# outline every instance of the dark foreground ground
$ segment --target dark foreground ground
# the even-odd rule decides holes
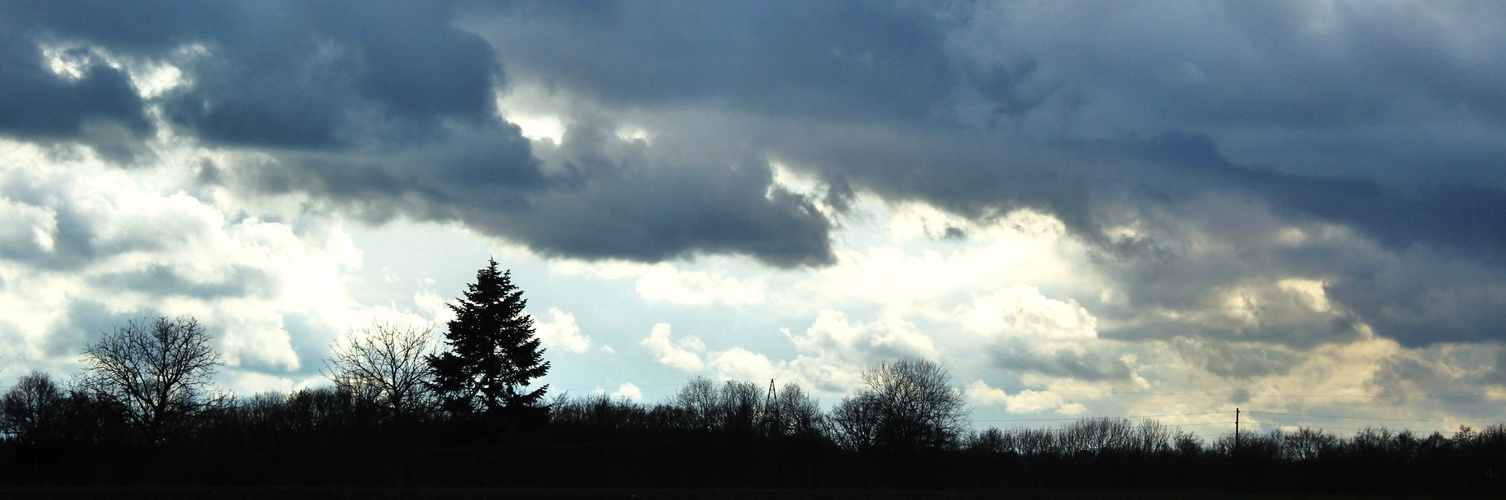
[[[0,488],[0,500],[104,499],[145,500],[228,499],[232,500],[273,499],[301,500],[306,499],[333,500],[491,500],[531,500],[535,499],[586,500],[886,500],[910,499],[929,500],[1092,500],[1101,499],[1186,500],[1220,499],[1249,500],[1282,499],[1342,500],[1406,498],[1412,500],[1432,497],[1351,496],[1337,495],[1248,495],[1217,493],[1041,493],[862,490],[706,490],[602,489],[461,489],[427,488],[249,488],[242,487],[117,488]]]

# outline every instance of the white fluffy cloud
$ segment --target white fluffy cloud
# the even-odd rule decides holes
[[[1080,403],[1068,403],[1060,394],[1026,389],[1014,395],[1009,395],[1003,390],[991,387],[981,380],[977,380],[967,386],[964,392],[965,396],[977,404],[985,406],[1002,406],[1010,413],[1020,414],[1037,413],[1045,411],[1054,411],[1061,414],[1074,415],[1084,412],[1086,407]]]
[[[698,338],[691,336],[676,341],[671,339],[671,325],[664,323],[658,323],[652,329],[649,336],[642,340],[641,344],[647,347],[658,362],[689,371],[698,371],[704,368],[705,364],[701,357],[701,353],[705,351],[705,346]]]
[[[854,322],[840,311],[827,309],[820,312],[813,323],[803,334],[791,336],[791,341],[800,350],[835,360],[861,364],[883,359],[903,357],[917,357],[935,359],[939,353],[931,338],[921,333],[913,323],[897,318],[887,318],[871,323]]]
[[[890,230],[888,239],[874,239],[875,227],[854,227],[851,244],[837,247],[838,263],[809,273],[785,289],[771,293],[785,310],[814,314],[826,308],[844,309],[881,305],[884,316],[905,318],[920,317],[939,319],[951,317],[959,299],[987,290],[997,290],[1001,284],[1025,283],[1045,289],[1095,294],[1104,287],[1101,277],[1084,269],[1082,263],[1088,259],[1088,247],[1068,234],[1064,225],[1054,217],[1027,210],[1017,210],[992,217],[989,224],[967,223],[923,204],[911,203],[894,207],[862,196],[856,206],[868,217],[877,217]],[[947,227],[961,232],[948,233]],[[952,238],[948,234],[966,235]]]
[[[683,305],[707,305],[719,303],[735,306],[742,306],[764,302],[766,295],[764,282],[761,278],[743,279],[719,271],[681,270],[669,263],[647,264],[617,261],[603,262],[589,262],[567,259],[558,259],[550,262],[550,270],[567,275],[586,275],[609,280],[635,278],[635,290],[639,298],[651,303],[660,302]]]
[[[344,274],[360,266],[361,256],[337,219],[293,215],[274,222],[232,209],[213,192],[189,192],[190,173],[171,164],[134,172],[108,166],[84,149],[63,156],[29,145],[6,143],[0,149],[0,249],[0,324],[13,327],[0,353],[15,365],[68,367],[86,339],[144,315],[193,316],[214,335],[226,365],[227,380],[238,392],[283,387],[293,379],[283,378],[274,383],[244,372],[291,374],[314,370],[310,363],[322,357],[329,341],[364,314],[365,308],[350,301],[345,289]],[[285,318],[298,316],[301,338],[294,338]]]
[[[957,308],[954,315],[958,323],[967,331],[982,335],[1003,335],[1026,336],[1047,339],[1073,339],[1096,338],[1097,319],[1071,298],[1064,301],[1047,298],[1036,287],[1027,285],[1016,285],[987,295],[976,297],[971,303]]]
[[[764,300],[764,287],[761,281],[744,282],[720,273],[710,273],[699,271],[677,271],[674,267],[667,264],[654,265],[638,279],[635,288],[640,297],[649,302],[661,301],[679,304],[701,305],[719,302],[734,306],[757,303]]]
[[[626,399],[634,401],[640,401],[644,398],[641,389],[632,383],[622,383],[616,391],[611,394],[611,397],[619,399]]]
[[[54,246],[54,236],[57,230],[56,212],[47,207],[29,205],[0,197],[0,248],[9,254],[17,254],[52,251]]]
[[[590,337],[582,334],[573,314],[563,312],[557,308],[549,308],[550,320],[536,320],[536,334],[546,347],[577,353],[585,352],[591,345]]]
[[[709,372],[717,378],[743,380],[762,380],[770,378],[812,384],[826,391],[838,393],[851,389],[858,383],[858,374],[865,368],[879,361],[905,357],[938,358],[939,352],[929,337],[919,332],[913,324],[899,319],[882,320],[870,323],[854,322],[839,310],[823,310],[805,332],[798,334],[784,333],[798,353],[791,359],[775,360],[764,354],[739,346],[721,350],[709,350],[700,338],[693,336],[674,339],[669,324],[659,323],[642,342],[658,362],[690,372]]]
[[[738,347],[713,353],[710,356],[708,365],[722,378],[740,380],[749,380],[756,381],[768,378],[779,378],[784,371],[782,364],[771,361],[767,356]]]
[[[738,347],[720,351],[709,351],[699,337],[689,336],[676,340],[672,338],[670,324],[659,323],[653,328],[649,336],[640,343],[648,348],[658,362],[690,372],[711,371],[719,378],[745,380],[754,380],[777,376],[784,371],[783,364],[770,361],[767,356]]]

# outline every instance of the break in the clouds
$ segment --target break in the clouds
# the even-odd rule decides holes
[[[638,399],[659,385],[628,378],[691,374],[797,378],[839,392],[863,364],[903,355],[952,359],[974,403],[1003,411],[1076,413],[1176,403],[1155,399],[1128,404],[1085,395],[1175,387],[1206,379],[1219,400],[1291,405],[1295,387],[1409,402],[1449,385],[1483,399],[1454,398],[1449,411],[1477,412],[1506,392],[1497,355],[1506,336],[1506,66],[1500,60],[1506,9],[1490,2],[1136,2],[531,2],[13,2],[0,7],[0,299],[8,304],[0,329],[11,341],[5,356],[38,366],[64,366],[80,341],[136,314],[196,314],[215,329],[246,387],[310,381],[327,346],[365,314],[394,314],[441,321],[448,292],[434,283],[463,282],[472,265],[421,252],[482,248],[516,258],[545,285],[532,309],[551,353],[625,371],[624,379],[580,381]],[[423,238],[460,242],[434,251]],[[374,262],[404,262],[372,276]]]

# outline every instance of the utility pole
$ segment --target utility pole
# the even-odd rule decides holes
[[[771,434],[775,432],[782,434],[782,422],[779,417],[779,410],[776,391],[775,379],[771,377],[765,408],[765,421],[768,422],[769,429],[768,430]]]
[[[1236,407],[1236,419],[1235,423],[1236,427],[1235,431],[1234,448],[1234,454],[1237,456],[1240,446],[1240,409]]]
[[[771,377],[768,392],[765,413],[765,421],[768,422],[766,431],[768,436],[782,436],[785,430],[783,422],[779,415],[779,407],[776,390],[775,379]],[[783,485],[783,480],[784,460],[778,460],[775,474],[775,485]]]

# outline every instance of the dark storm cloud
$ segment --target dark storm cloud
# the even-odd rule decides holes
[[[263,297],[271,294],[274,283],[265,271],[243,266],[233,266],[221,277],[183,275],[183,271],[164,265],[152,265],[142,269],[101,275],[91,279],[91,285],[108,290],[125,290],[142,292],[157,298],[182,297],[204,300],[232,297]]]
[[[655,261],[711,253],[743,253],[777,266],[830,264],[833,222],[815,208],[818,200],[844,214],[860,190],[894,201],[919,200],[983,221],[1019,207],[1050,212],[1095,248],[1096,263],[1127,293],[1129,309],[1094,304],[1095,313],[1127,319],[1146,310],[1197,311],[1219,290],[1287,277],[1323,280],[1335,313],[1248,326],[1184,325],[1161,332],[1105,329],[1105,335],[1127,338],[1223,335],[1298,347],[1352,340],[1360,322],[1412,346],[1451,340],[1500,339],[1506,300],[1500,278],[1506,258],[1506,66],[1497,63],[1506,11],[1493,4],[1162,3],[1094,4],[1056,3],[598,2],[431,3],[299,2],[153,4],[26,2],[3,3],[9,23],[0,79],[32,93],[61,92],[84,104],[7,121],[11,136],[39,129],[66,136],[96,117],[129,124],[147,107],[159,106],[167,123],[212,144],[265,153],[264,163],[214,165],[203,179],[256,193],[305,193],[373,220],[397,217],[459,221],[550,255]],[[78,42],[112,54],[174,63],[194,82],[142,103],[117,95],[130,84],[120,72],[98,63],[79,81],[58,80],[42,64],[37,46],[43,42]],[[573,116],[563,145],[531,144],[495,117],[494,92],[518,81],[559,92]],[[813,173],[829,187],[824,197],[791,194],[771,182],[773,160]],[[1357,234],[1283,245],[1272,234],[1290,226],[1323,235],[1331,225]],[[652,143],[618,139],[612,126],[618,118],[653,129]],[[1142,222],[1144,235],[1116,240],[1107,229]],[[1233,250],[1209,255],[1203,236]]]
[[[791,127],[778,122],[756,131],[782,157],[820,169],[822,176],[878,193],[890,200],[923,200],[962,215],[981,219],[1014,208],[1034,208],[1055,214],[1073,227],[1084,228],[1096,226],[1091,210],[1101,202],[1110,183],[1123,181],[1122,174],[1101,171],[1095,179],[1093,169],[1103,167],[1102,161],[1068,149],[1024,143],[986,131],[900,127],[883,125],[816,127]]]
[[[1443,341],[1499,341],[1506,338],[1506,328],[1502,327],[1502,311],[1506,311],[1506,270],[1498,266],[1476,266],[1426,250],[1418,249],[1406,253],[1399,262],[1377,263],[1359,267],[1347,276],[1327,286],[1327,293],[1357,311],[1362,318],[1378,330],[1408,345],[1417,346]]]
[[[15,2],[4,8],[22,22],[17,45],[33,52],[43,40],[65,42],[124,57],[171,62],[191,81],[144,104],[136,95],[128,110],[139,113],[144,105],[159,105],[166,122],[211,144],[264,152],[269,161],[206,165],[200,180],[257,193],[309,193],[375,222],[402,216],[425,220],[461,220],[486,233],[515,239],[545,254],[592,258],[624,258],[653,261],[705,253],[742,253],[778,266],[830,263],[829,223],[806,199],[773,186],[768,161],[747,154],[657,163],[664,158],[567,158],[574,166],[551,178],[517,128],[496,118],[495,91],[506,83],[501,63],[485,40],[455,27],[452,9],[445,3],[295,2],[154,4],[146,8],[115,3]],[[585,139],[580,126],[567,148],[600,139]],[[833,189],[831,201],[844,203],[852,194]],[[783,91],[764,89],[766,99],[776,99]],[[909,29],[895,18],[894,34]],[[881,42],[883,37],[852,42]]]
[[[1173,168],[1175,173],[1192,181],[1193,189],[1214,189],[1255,195],[1269,201],[1277,210],[1297,218],[1312,218],[1352,225],[1384,244],[1400,251],[1418,245],[1457,249],[1476,257],[1506,263],[1506,190],[1462,184],[1424,184],[1408,190],[1357,177],[1340,178],[1303,176],[1282,173],[1271,168],[1236,165],[1218,152],[1215,144],[1207,138],[1180,134],[1166,134],[1137,147],[1151,160]],[[1182,194],[1161,190],[1162,197]]]
[[[723,152],[685,154],[695,145],[648,143],[618,138],[609,124],[582,119],[572,126],[559,147],[537,152],[545,158],[536,161],[525,139],[498,142],[479,137],[399,152],[387,157],[319,154],[284,155],[276,162],[211,176],[244,176],[221,182],[251,185],[261,191],[315,190],[346,206],[348,210],[376,220],[403,215],[428,220],[459,220],[483,232],[508,236],[545,255],[658,261],[707,253],[741,253],[780,267],[827,264],[833,259],[829,238],[832,223],[817,210],[812,200],[773,185],[772,170],[767,162],[752,156]],[[428,169],[415,173],[408,165],[425,164]]]
[[[492,90],[501,74],[490,49],[481,39],[451,27],[448,12],[440,4],[395,2],[391,4],[319,2],[293,2],[270,13],[278,16],[264,19],[255,12],[239,13],[234,30],[206,41],[207,56],[191,58],[185,69],[197,77],[193,87],[170,95],[165,106],[169,120],[194,129],[203,138],[224,143],[304,148],[352,147],[371,141],[410,141],[432,131],[445,120],[484,122],[493,116]]]
[[[1506,349],[1497,342],[1466,347],[1452,346],[1428,348],[1416,353],[1398,353],[1381,360],[1366,384],[1383,401],[1425,404],[1431,408],[1492,419],[1500,413],[1499,401],[1489,393],[1493,386],[1499,387],[1506,379]]]
[[[677,136],[660,137],[654,143],[620,138],[613,132],[615,124],[590,117],[577,118],[558,149],[540,152],[553,167],[561,187],[534,198],[534,205],[526,212],[476,212],[470,220],[473,224],[523,236],[534,248],[548,254],[582,254],[589,257],[624,257],[649,261],[691,256],[695,253],[745,252],[775,266],[818,265],[834,261],[828,237],[832,223],[816,209],[813,201],[773,185],[773,172],[768,162],[745,148],[709,149]]]
[[[936,10],[940,3],[844,2],[813,2],[783,0],[772,2],[513,2],[491,12],[494,20],[477,24],[507,56],[509,63],[533,75],[612,105],[651,106],[709,103],[764,113],[834,119],[923,119],[935,111],[934,106],[948,97],[959,77],[946,55],[944,13]]]
[[[1367,151],[1408,143],[1439,154],[1437,134],[1402,137],[1362,135],[1420,112],[1446,120],[1452,108],[1499,122],[1498,111],[1506,100],[1506,71],[1477,63],[1491,45],[1469,46],[1441,34],[1452,28],[1487,41],[1501,37],[1480,31],[1501,9],[1454,5],[1383,8],[1276,3],[1185,6],[1163,4],[1099,6],[1024,4],[766,4],[731,7],[692,3],[601,2],[570,4],[520,2],[500,11],[494,23],[474,22],[512,63],[533,77],[612,104],[630,107],[701,104],[794,118],[799,136],[773,138],[770,148],[827,168],[892,197],[922,197],[968,214],[988,205],[1042,207],[1082,225],[1104,197],[1124,196],[1124,189],[1177,190],[1184,196],[1225,189],[1256,192],[1292,214],[1357,224],[1377,238],[1401,248],[1416,243],[1462,246],[1497,255],[1506,241],[1499,236],[1506,181],[1493,188],[1469,185],[1471,173],[1498,170],[1490,152],[1506,152],[1501,140],[1473,143],[1480,153],[1435,157],[1442,175],[1424,175],[1427,165],[1370,165],[1340,160],[1315,170],[1252,151],[1259,134],[1293,142],[1327,131],[1331,143],[1361,133],[1359,142],[1323,156],[1368,158]],[[1132,139],[1091,137],[1077,127],[1040,127],[1026,135],[1036,141],[954,130],[967,121],[951,113],[970,92],[986,97],[986,112],[1040,121],[1079,121],[1104,112],[1104,126],[1122,128]],[[822,127],[846,127],[845,117],[905,125],[878,142]],[[1242,160],[1229,161],[1216,152],[1221,142],[1242,145]],[[871,54],[872,64],[844,65],[836,54]],[[1189,156],[1200,156],[1200,171],[1184,170]],[[1143,147],[1164,156],[1137,161]],[[1074,172],[1064,162],[1095,164]],[[1085,34],[1063,40],[1063,31]]]
[[[160,2],[146,6],[108,2],[15,2],[6,11],[27,23],[31,36],[92,44],[120,54],[175,62],[194,80],[192,85],[161,97],[167,121],[190,129],[204,139],[222,144],[304,148],[347,147],[374,140],[407,140],[445,119],[483,121],[492,117],[492,90],[501,74],[491,50],[480,38],[452,27],[449,7],[443,3],[318,1],[314,2]],[[200,46],[203,53],[182,48]]]
[[[382,221],[405,214],[420,219],[453,219],[471,211],[523,210],[532,191],[546,190],[550,187],[527,140],[518,135],[516,128],[505,124],[470,127],[451,127],[430,142],[335,152],[317,151],[276,153],[272,161],[254,162],[230,166],[208,165],[201,170],[201,179],[264,193],[311,192],[339,204],[370,220]]]
[[[1298,353],[1278,345],[1245,342],[1235,343],[1212,339],[1201,339],[1193,337],[1178,337],[1171,342],[1172,348],[1185,360],[1202,369],[1219,376],[1244,380],[1271,375],[1285,374],[1294,366],[1304,361]]]
[[[144,116],[142,100],[127,76],[121,72],[93,59],[87,53],[69,52],[63,56],[82,64],[82,75],[75,79],[61,76],[50,70],[41,50],[37,45],[12,33],[0,32],[0,99],[0,133],[27,138],[56,139],[78,138],[85,133],[85,128],[91,121],[115,124],[139,134],[148,132],[152,127]]]
[[[1138,277],[1128,280],[1140,293],[1131,294],[1144,305],[1180,307],[1199,300],[1199,280],[1206,285],[1234,285],[1245,276],[1282,273],[1324,277],[1328,296],[1354,313],[1330,319],[1330,328],[1307,324],[1294,330],[1266,328],[1245,338],[1274,340],[1293,345],[1353,338],[1355,320],[1366,322],[1385,335],[1414,346],[1437,342],[1500,339],[1506,334],[1499,326],[1506,303],[1506,216],[1506,192],[1491,187],[1463,185],[1423,185],[1405,189],[1361,178],[1318,178],[1285,174],[1269,168],[1239,166],[1220,155],[1205,137],[1164,136],[1141,147],[1148,158],[1197,181],[1189,184],[1165,183],[1146,189],[1168,210],[1204,225],[1205,230],[1242,249],[1232,255],[1192,256],[1175,242],[1140,241],[1117,247],[1114,266],[1132,270]],[[1253,215],[1206,210],[1188,215],[1186,201],[1199,194],[1195,189],[1237,199],[1258,200],[1259,206],[1239,205],[1256,213],[1267,210],[1284,219],[1283,225],[1302,227],[1313,233],[1322,233],[1322,224],[1344,224],[1380,244],[1378,249],[1349,244],[1288,246],[1270,240],[1278,221]],[[1135,335],[1120,331],[1109,335]]]

